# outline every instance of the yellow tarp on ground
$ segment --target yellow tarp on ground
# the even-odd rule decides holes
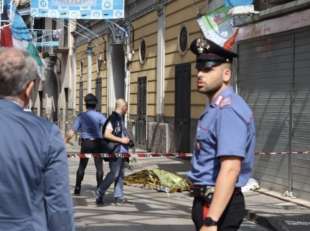
[[[189,182],[185,179],[173,173],[163,170],[156,168],[154,169],[148,169],[137,172],[125,177],[125,184],[128,185],[137,185],[142,186],[148,188],[154,189],[167,192],[175,192],[188,191],[189,189]]]

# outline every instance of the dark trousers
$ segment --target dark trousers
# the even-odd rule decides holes
[[[75,187],[78,188],[82,187],[81,186],[82,181],[84,177],[86,166],[87,168],[88,160],[90,159],[86,158],[80,158],[79,166],[76,175],[76,183]],[[98,157],[94,157],[94,161],[96,169],[96,173],[97,187],[98,188],[103,178],[103,162],[102,158]]]
[[[239,191],[234,193],[232,197],[220,219],[218,222],[218,231],[237,231],[239,228],[246,213],[245,208],[245,204],[243,195],[241,191]],[[203,208],[206,202],[207,204],[211,203],[204,197],[195,197],[193,202],[192,213],[192,219],[195,225],[197,231],[199,231],[203,224]],[[211,197],[210,200],[212,199]]]
[[[98,146],[98,140],[88,140],[86,139],[81,141],[81,153],[99,153]],[[79,166],[76,175],[76,183],[75,188],[79,188],[81,187],[81,183],[84,177],[86,167],[87,167],[88,162],[89,158],[80,158]],[[96,169],[96,173],[97,187],[98,188],[103,178],[103,159],[100,157],[94,157],[94,161]]]

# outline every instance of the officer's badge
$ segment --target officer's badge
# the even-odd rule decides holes
[[[200,38],[196,40],[196,45],[198,53],[200,54],[204,53],[205,50],[209,50],[210,49],[210,45],[207,41],[207,40]]]

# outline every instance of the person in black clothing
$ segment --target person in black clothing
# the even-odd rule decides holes
[[[130,142],[127,131],[124,125],[124,121],[123,116],[127,113],[128,107],[127,102],[123,99],[117,99],[116,104],[115,110],[109,117],[104,130],[104,138],[114,142],[118,143],[117,147],[115,148],[114,153],[128,153],[128,145]],[[124,174],[124,158],[120,157],[110,159],[109,163],[110,171],[105,178],[101,183],[97,191],[96,204],[103,204],[104,195],[112,183],[115,182],[114,193],[114,199],[116,204],[124,202],[123,182]]]

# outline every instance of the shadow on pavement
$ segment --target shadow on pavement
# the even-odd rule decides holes
[[[115,225],[108,227],[110,226],[100,226],[100,225],[93,227],[79,227],[78,226],[77,231],[127,231],[131,230],[136,231],[183,231],[194,231],[193,227],[189,225],[186,226],[182,225],[173,225],[169,226],[159,225],[148,225],[142,224],[144,225],[134,224],[136,225],[124,226],[119,226]]]
[[[310,214],[302,214],[294,215],[286,214],[284,217],[283,214],[268,213],[260,214],[256,214],[249,212],[249,219],[250,219],[263,226],[269,229],[269,230],[278,231],[309,231],[310,229]]]

